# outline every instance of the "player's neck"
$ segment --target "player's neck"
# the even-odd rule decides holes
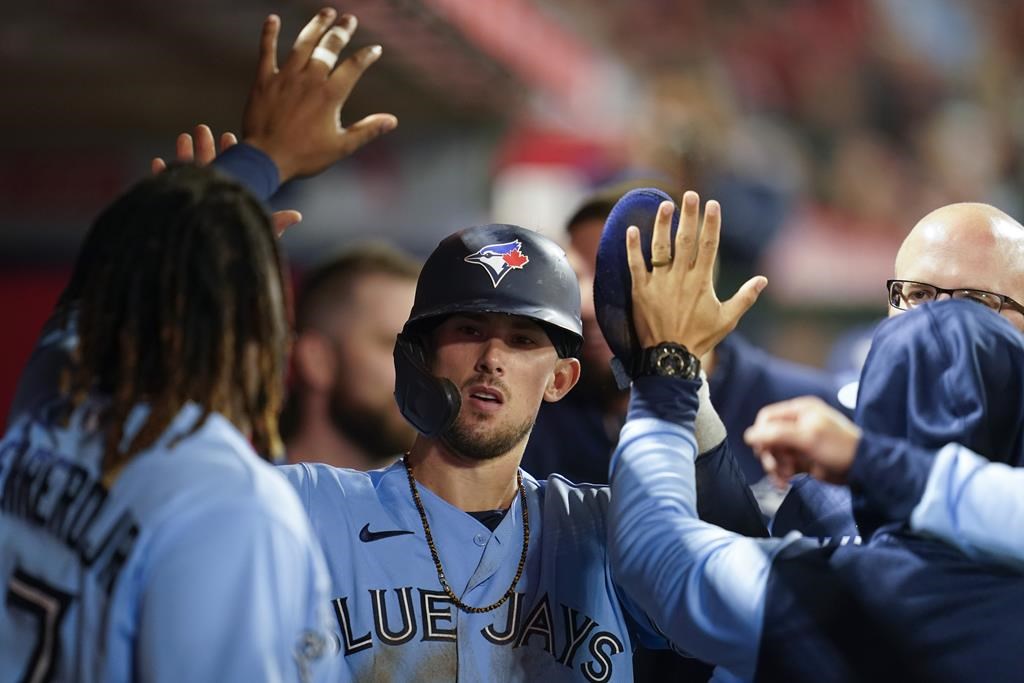
[[[439,440],[421,437],[417,438],[407,458],[416,479],[419,483],[457,508],[470,512],[508,508],[517,494],[516,475],[525,445],[518,447],[499,457],[483,461],[466,458],[455,454]]]

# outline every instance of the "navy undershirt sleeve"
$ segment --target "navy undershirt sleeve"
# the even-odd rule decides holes
[[[264,201],[268,200],[280,188],[280,181],[278,169],[273,160],[262,151],[246,143],[242,142],[233,146],[217,156],[212,165],[218,169],[230,175],[248,188],[255,196]]]
[[[658,418],[678,424],[691,426],[696,416],[698,405],[697,393],[701,384],[701,380],[687,380],[667,377],[643,376],[635,379],[632,384],[627,420],[646,418]]]

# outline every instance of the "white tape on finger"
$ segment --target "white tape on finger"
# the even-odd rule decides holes
[[[328,49],[318,45],[313,51],[311,56],[311,60],[317,60],[325,63],[328,67],[328,69],[333,69],[338,59],[338,54]]]

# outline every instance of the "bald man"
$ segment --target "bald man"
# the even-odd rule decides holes
[[[902,244],[895,261],[895,279],[889,282],[889,315],[897,315],[927,301],[946,298],[967,298],[981,303],[1001,313],[1019,330],[1024,331],[1024,306],[1017,302],[1024,301],[1024,226],[1002,211],[990,205],[978,203],[958,203],[936,209],[919,221]]]
[[[1024,226],[1001,210],[983,203],[958,203],[941,207],[928,214],[915,225],[899,249],[895,264],[895,278],[888,282],[889,316],[898,315],[930,301],[952,298],[968,299],[982,304],[1001,314],[1019,330],[1024,329],[1024,275]],[[848,489],[798,477],[779,509],[772,527],[773,535],[781,536],[795,529],[809,535],[839,539],[858,538],[871,532],[874,522],[865,524],[870,516],[857,498],[851,500]],[[853,509],[860,510],[860,525],[854,521]],[[770,461],[765,467],[770,470],[776,465]]]
[[[1024,226],[999,209],[983,203],[959,203],[937,208],[919,221],[902,244],[895,261],[895,280],[890,282],[890,316],[898,315],[926,301],[951,297],[975,300],[997,311],[1021,332],[1024,327],[1024,248]],[[918,477],[918,489],[898,496],[913,514],[908,516],[911,527],[952,543],[968,554],[997,559],[1019,568],[1024,567],[1024,545],[1017,530],[1024,519],[1024,471],[998,463],[993,463],[958,444],[952,444],[932,455],[906,454],[889,462],[894,472],[923,468],[927,475]],[[845,482],[855,454],[853,446],[860,437],[859,430],[850,431],[850,422],[819,402],[800,400],[766,407],[746,436],[758,451],[775,452],[768,465],[778,475],[787,477],[795,470],[808,470],[827,480]],[[837,439],[848,451],[842,459],[833,458]],[[888,473],[886,485],[890,493],[896,489]],[[795,507],[797,496],[782,505]]]

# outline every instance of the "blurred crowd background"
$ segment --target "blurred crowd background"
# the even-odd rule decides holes
[[[916,221],[933,208],[958,200],[986,201],[1024,220],[1024,1],[1014,0],[350,0],[335,6],[361,20],[354,45],[382,44],[384,57],[366,74],[344,114],[348,121],[379,110],[399,116],[399,129],[316,179],[294,182],[277,196],[275,207],[301,209],[305,220],[282,239],[296,278],[330,254],[365,240],[388,241],[414,257],[424,257],[442,236],[458,228],[491,221],[518,223],[560,238],[583,197],[610,184],[641,179],[679,195],[689,187],[723,203],[722,289],[727,293],[751,273],[767,274],[770,288],[744,324],[747,335],[781,356],[821,366],[851,362],[841,336],[885,315],[885,286],[898,245]],[[318,4],[315,0],[109,1],[40,0],[6,7],[0,30],[0,83],[4,97],[0,151],[0,297],[5,314],[0,359],[0,414],[5,414],[15,380],[66,277],[80,239],[98,210],[148,170],[151,156],[173,156],[175,135],[205,121],[218,133],[238,129],[264,15],[275,11],[283,20],[281,54]]]

